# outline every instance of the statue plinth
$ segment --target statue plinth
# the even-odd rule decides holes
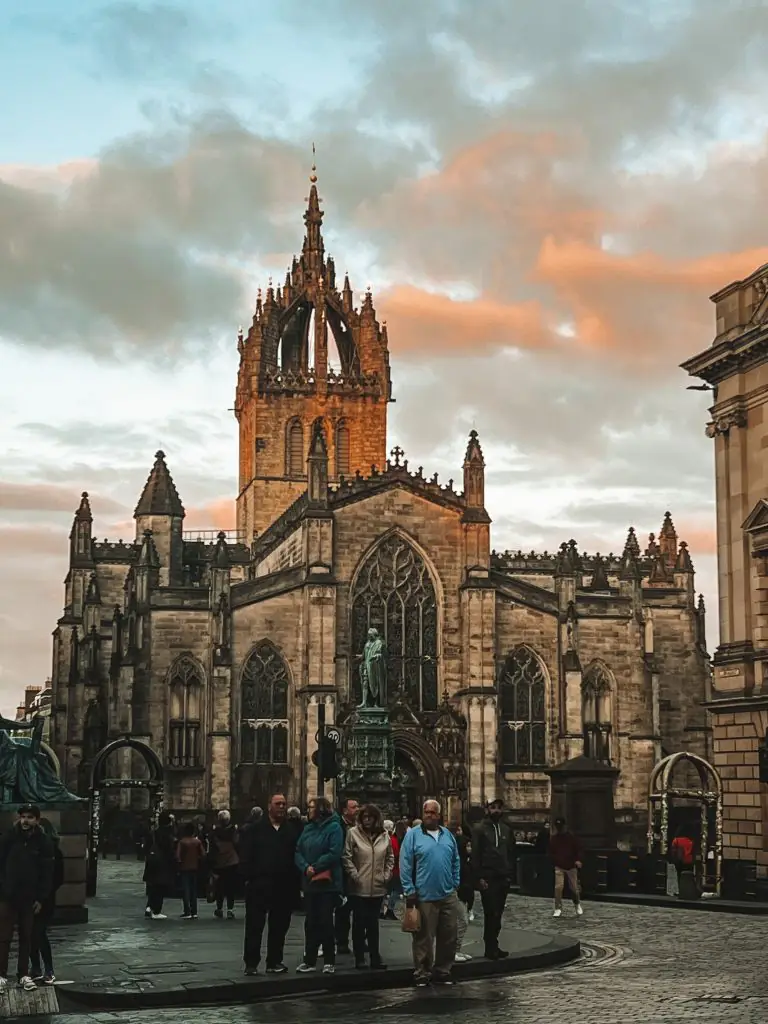
[[[346,789],[356,789],[384,785],[391,788],[394,766],[394,750],[388,709],[380,707],[360,707],[355,710],[349,720],[349,727],[347,749],[348,766],[346,772]]]

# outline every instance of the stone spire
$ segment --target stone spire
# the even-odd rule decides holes
[[[637,582],[641,579],[641,573],[638,559],[640,551],[634,529],[630,527],[622,555],[619,574],[621,580]]]
[[[555,574],[561,576],[574,576],[581,572],[582,568],[582,563],[575,540],[572,539],[567,543],[562,544],[556,559]]]
[[[74,515],[73,524],[69,535],[70,543],[70,565],[75,566],[84,566],[92,564],[92,525],[93,519],[87,492],[82,492],[80,504]]]
[[[485,463],[477,432],[474,428],[470,433],[463,466],[464,486],[464,496],[467,506],[475,508],[484,508],[484,475]]]
[[[604,561],[599,553],[597,553],[594,562],[594,569],[592,579],[590,583],[590,590],[596,592],[609,592],[611,589]]]
[[[624,553],[631,551],[635,559],[640,558],[641,551],[634,527],[630,527],[628,533],[624,549]]]
[[[322,422],[318,420],[314,425],[307,460],[307,474],[308,482],[307,493],[310,504],[315,505],[323,505],[327,502],[328,494],[328,451]]]
[[[687,545],[686,541],[681,541],[675,564],[675,572],[694,572],[694,568]]]
[[[317,169],[314,160],[315,148],[313,143],[313,162],[309,180],[311,184],[304,220],[306,228],[302,254],[305,267],[313,269],[317,274],[321,273],[324,267],[324,244],[322,236],[322,229],[323,213],[320,207],[320,201],[317,188]]]
[[[671,517],[671,513],[666,511],[659,536],[659,545],[661,554],[668,568],[674,567],[677,558],[678,548],[678,537]]]
[[[155,458],[155,462],[134,512],[135,519],[141,516],[167,516],[184,518],[185,514],[184,508],[172,478],[165,462],[165,455],[163,451],[157,451]]]

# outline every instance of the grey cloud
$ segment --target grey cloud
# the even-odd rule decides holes
[[[79,504],[80,494],[75,487],[68,487],[47,483],[17,483],[0,480],[0,510],[17,511],[45,511],[74,513]],[[104,510],[110,512],[121,512],[125,509],[121,504],[106,496],[100,496],[99,501]]]

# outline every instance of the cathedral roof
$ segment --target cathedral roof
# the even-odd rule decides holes
[[[155,462],[138,503],[134,512],[134,518],[141,516],[163,515],[174,516],[183,518],[186,513],[172,478],[165,462],[165,455],[163,451],[158,451],[155,458]]]

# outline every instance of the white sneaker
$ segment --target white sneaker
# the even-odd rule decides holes
[[[297,967],[297,973],[310,973],[316,971],[316,966],[309,965],[303,962]]]
[[[471,922],[475,920],[475,915],[473,910],[469,910],[468,920]]]
[[[581,904],[577,904],[576,907],[576,915],[578,916],[582,916],[584,912]]]
[[[454,958],[455,962],[460,963],[466,962],[472,959],[471,955],[461,952],[457,952]]]
[[[157,914],[152,913],[154,914],[151,914],[151,919],[154,920],[167,920],[167,915],[161,913]]]
[[[32,991],[36,991],[37,987],[35,983],[30,976],[24,976],[18,980],[18,986],[19,988],[29,992]]]
[[[558,918],[562,916],[562,909],[559,908],[554,910],[553,916],[554,918]]]
[[[323,972],[322,973],[327,975],[331,975],[335,974],[335,965],[325,964],[323,968]]]

